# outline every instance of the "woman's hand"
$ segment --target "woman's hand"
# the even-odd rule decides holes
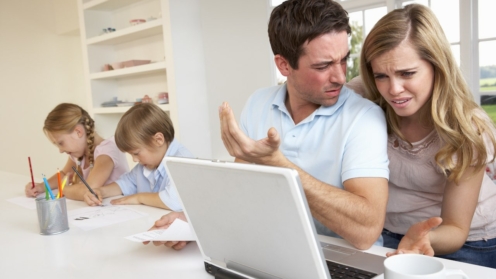
[[[434,256],[434,251],[431,245],[429,233],[432,229],[438,226],[442,223],[442,218],[438,217],[433,217],[427,220],[417,223],[411,226],[405,235],[401,240],[396,251],[387,253],[386,256],[391,256],[399,254],[412,253],[421,254],[430,256]]]

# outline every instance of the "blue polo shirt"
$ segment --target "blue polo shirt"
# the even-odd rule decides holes
[[[154,170],[149,170],[139,163],[129,172],[121,176],[116,182],[125,196],[145,192],[159,192],[159,196],[164,204],[172,210],[175,211],[182,211],[182,205],[174,186],[173,187],[165,169],[164,159],[167,157],[180,157],[193,158],[194,156],[182,145],[174,139],[169,146],[163,159],[159,166]]]
[[[382,109],[370,101],[360,96],[350,89],[343,86],[337,103],[328,107],[320,107],[305,119],[299,123],[295,125],[285,105],[287,91],[286,84],[257,90],[249,99],[241,115],[240,124],[242,130],[251,138],[257,140],[267,137],[267,132],[272,126],[277,130],[281,138],[280,151],[292,162],[317,179],[333,186],[343,189],[343,182],[351,178],[366,177],[379,177],[389,179],[387,148],[387,130],[385,117]],[[338,236],[315,219],[317,233],[332,236]],[[382,238],[376,244],[382,245]]]

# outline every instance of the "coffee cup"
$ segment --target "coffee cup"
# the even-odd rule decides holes
[[[385,270],[384,275],[384,279],[416,279],[420,278],[427,279],[442,279],[449,278],[450,275],[459,275],[463,278],[468,279],[469,277],[462,271],[458,269],[449,269],[445,267],[442,261],[434,257],[417,254],[402,254],[389,257],[384,261]]]

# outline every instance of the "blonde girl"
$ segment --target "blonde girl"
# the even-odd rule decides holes
[[[104,140],[99,134],[95,132],[95,122],[84,109],[77,105],[68,103],[61,103],[54,108],[48,115],[45,120],[43,130],[49,140],[58,148],[60,153],[65,153],[69,155],[67,162],[60,172],[62,177],[68,176],[68,184],[73,184],[64,188],[64,194],[67,198],[72,199],[82,200],[82,194],[86,188],[79,180],[71,168],[75,166],[92,188],[98,188],[104,185],[111,183],[129,170],[129,167],[124,154],[117,147],[115,143],[114,136]],[[31,197],[35,197],[39,194],[45,192],[45,186],[43,182],[35,184],[34,189],[29,182],[25,187],[26,196]],[[48,179],[50,187],[54,189],[58,187],[57,172]]]

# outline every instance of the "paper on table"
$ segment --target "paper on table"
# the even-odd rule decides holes
[[[36,209],[36,205],[35,198],[22,196],[21,197],[17,197],[8,199],[6,200],[12,203],[16,204],[29,209]]]
[[[29,209],[36,209],[36,203],[35,199],[40,197],[44,197],[46,195],[43,193],[39,195],[36,198],[23,196],[7,199],[7,201]],[[52,190],[55,195],[59,192],[56,190]]]
[[[175,219],[175,220],[167,229],[155,230],[148,231],[140,233],[126,237],[126,239],[137,242],[152,241],[196,241],[196,237],[194,236],[194,232],[192,232],[188,223],[179,219]]]
[[[106,206],[102,207],[98,206],[96,207],[86,207],[69,211],[68,212],[68,218],[70,223],[86,231],[89,230],[122,222],[131,220],[145,216],[149,215],[148,214],[125,207],[121,206]]]

